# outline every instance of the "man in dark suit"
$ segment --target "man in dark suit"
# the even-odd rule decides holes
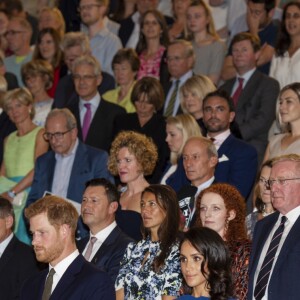
[[[86,55],[78,58],[74,61],[73,70],[73,78],[77,95],[72,99],[69,107],[77,119],[78,137],[88,145],[104,150],[109,151],[113,137],[113,128],[115,118],[119,115],[126,112],[122,107],[109,102],[102,99],[96,87],[102,82],[101,69],[99,63],[93,56]]]
[[[300,265],[300,181],[300,156],[295,154],[291,154],[276,158],[272,163],[270,178],[266,183],[271,191],[271,200],[276,212],[264,218],[256,224],[253,239],[253,246],[250,259],[249,272],[248,300],[256,299],[277,300],[285,299],[294,300],[299,299],[300,291],[299,279]]]
[[[49,268],[30,278],[25,282],[21,291],[21,299],[46,299],[57,300],[84,299],[111,300],[115,299],[115,293],[113,283],[107,274],[86,261],[76,247],[75,240],[75,236],[78,214],[74,206],[60,197],[54,196],[47,196],[37,201],[25,209],[25,216],[29,221],[33,239],[32,242],[37,260],[49,264]]]
[[[214,176],[215,168],[218,162],[218,155],[215,147],[211,140],[203,137],[191,137],[184,145],[182,157],[183,157],[183,165],[185,170],[186,176],[191,183],[191,185],[183,186],[177,194],[179,201],[179,205],[185,218],[185,229],[189,229],[194,224],[195,218],[196,200],[201,191],[211,185],[215,180]]]
[[[119,197],[119,193],[116,187],[106,179],[101,178],[99,179],[93,179],[86,183],[86,188],[82,200],[81,213],[84,223],[90,228],[90,236],[83,239],[78,242],[78,249],[85,257],[89,261],[109,273],[110,276],[113,282],[115,282],[120,266],[120,262],[123,257],[124,253],[129,242],[133,242],[133,240],[120,230],[115,220],[115,214],[118,207]]]
[[[247,33],[240,33],[235,36],[232,42],[232,49],[233,63],[237,73],[237,77],[227,81],[222,85],[220,89],[224,90],[230,94],[233,98],[236,109],[236,121],[238,125],[243,139],[256,148],[258,155],[258,161],[261,162],[268,142],[268,131],[275,117],[275,113],[276,103],[279,92],[279,85],[276,80],[267,76],[256,69],[256,63],[260,53],[260,42],[257,36]]]
[[[246,200],[249,195],[254,184],[257,168],[257,154],[254,147],[241,140],[236,138],[230,131],[230,125],[233,121],[235,116],[234,107],[232,100],[226,92],[218,90],[208,94],[203,100],[203,121],[207,130],[207,137],[211,139],[216,147],[218,152],[218,157],[219,161],[216,167],[214,175],[217,182],[223,182],[228,183],[234,186],[238,189]]]
[[[34,255],[33,249],[29,246],[19,241],[14,235],[12,230],[14,222],[14,213],[12,204],[7,199],[0,197],[0,295],[2,300],[6,300],[19,299],[20,290],[23,283],[29,277],[38,272],[37,262]]]
[[[55,93],[53,107],[57,108],[61,108],[66,107],[70,105],[70,101],[75,93],[75,88],[74,83],[72,77],[72,70],[73,62],[79,57],[83,55],[89,55],[91,52],[89,40],[87,35],[81,32],[72,32],[65,34],[62,44],[62,48],[64,53],[64,60],[66,65],[68,69],[68,73],[59,80]],[[101,72],[102,78],[101,84],[97,87],[100,95],[107,91],[115,88],[115,81],[113,77],[109,74],[105,72]]]
[[[178,114],[182,113],[180,105],[180,97],[179,92],[180,88],[186,81],[188,79],[194,75],[192,69],[194,65],[195,60],[195,56],[192,44],[188,41],[184,40],[176,40],[170,44],[167,49],[167,58],[166,56],[168,70],[172,81],[160,81],[164,89],[166,97],[164,105],[162,112],[166,117],[173,115],[174,116]]]

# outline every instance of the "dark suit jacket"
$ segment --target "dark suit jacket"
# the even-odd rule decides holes
[[[218,155],[219,159],[223,156],[228,158],[228,160],[224,160],[218,163],[215,170],[215,180],[218,182],[223,182],[228,183],[234,186],[238,189],[246,200],[251,192],[255,178],[258,164],[257,161],[257,153],[254,147],[235,137],[231,134],[222,144],[218,151]]]
[[[123,257],[128,244],[135,241],[121,231],[121,230],[117,225],[113,230],[100,247],[99,249],[90,262],[95,265],[109,274],[113,282],[115,282],[117,276],[119,271],[120,266],[120,262]],[[81,254],[83,252],[86,246],[89,241],[89,236],[77,242],[78,248]]]
[[[3,300],[8,300],[19,299],[21,288],[24,281],[39,271],[35,257],[32,247],[29,246],[21,242],[14,236],[7,246],[0,259],[0,298]]]
[[[68,190],[67,197],[68,198],[81,204],[82,197],[85,187],[85,183],[90,179],[103,177],[113,181],[113,179],[107,169],[107,163],[108,157],[107,153],[101,150],[90,147],[80,142],[79,142],[74,161],[71,173]],[[53,151],[49,151],[38,158],[36,162],[34,173],[34,177],[30,193],[27,202],[27,206],[42,197],[45,191],[51,191],[56,161],[55,158],[55,154]]]
[[[125,109],[118,105],[108,102],[103,99],[101,99],[100,103],[92,120],[87,136],[85,143],[96,148],[106,150],[104,151],[109,151],[113,138],[114,122],[115,118],[119,115],[126,113]],[[82,132],[80,119],[79,104],[79,97],[76,95],[74,99],[71,102],[70,106],[68,107],[72,112],[77,120],[78,134],[79,139],[82,140]]]
[[[276,80],[256,70],[250,78],[243,90],[240,96],[236,109],[236,115],[235,120],[239,126],[243,139],[255,147],[258,153],[259,163],[262,159],[268,142],[268,131],[272,124],[275,118],[276,101],[279,94],[279,85]],[[231,94],[236,79],[234,77],[219,88]]]
[[[71,74],[67,74],[59,80],[55,93],[53,107],[56,108],[63,108],[69,106],[73,96],[77,95],[76,94],[75,88]],[[115,81],[113,77],[109,74],[105,72],[102,72],[102,81],[98,88],[100,95],[105,93],[106,91],[111,90],[115,88]]]
[[[71,264],[67,269],[58,283],[51,295],[50,300],[115,300],[115,293],[113,284],[107,273],[104,272],[86,261],[82,255],[79,255]],[[48,271],[48,269],[44,271],[26,281],[21,291],[21,299],[26,300],[30,299],[39,300],[41,299]]]
[[[298,300],[300,293],[299,275],[300,271],[300,217],[299,217],[288,234],[282,247],[276,262],[269,282],[268,291],[268,299],[273,300],[280,300],[284,299],[293,300]],[[249,269],[249,280],[248,295],[247,299],[252,300],[254,285],[254,276],[261,253],[264,244],[276,222],[279,216],[279,212],[276,212],[258,222],[257,223],[254,231],[252,251],[251,253]]]

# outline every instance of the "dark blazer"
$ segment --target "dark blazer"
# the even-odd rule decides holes
[[[100,103],[93,118],[86,138],[85,143],[96,148],[106,150],[104,151],[109,151],[113,138],[114,122],[116,117],[122,114],[126,113],[125,109],[120,106],[101,99]],[[70,104],[69,108],[72,112],[77,120],[78,134],[79,139],[82,140],[82,132],[80,119],[79,104],[79,97],[76,95]]]
[[[60,79],[56,88],[56,92],[55,93],[53,107],[56,108],[63,108],[69,106],[72,99],[72,96],[76,95],[75,87],[73,81],[72,76],[71,74],[67,74]],[[109,74],[105,72],[102,72],[102,81],[98,88],[100,95],[105,93],[106,91],[111,90],[115,88],[115,81],[113,77]]]
[[[3,300],[8,300],[19,299],[21,288],[25,280],[35,274],[39,271],[35,257],[32,247],[29,246],[21,242],[14,236],[7,246],[0,259],[0,298]]]
[[[107,169],[107,165],[108,157],[107,153],[101,150],[90,147],[80,142],[79,142],[74,161],[71,173],[67,195],[67,198],[75,201],[81,204],[82,197],[85,187],[85,183],[90,179],[103,177],[113,182],[113,179]],[[27,206],[34,202],[42,196],[46,190],[51,192],[56,160],[55,159],[55,154],[53,151],[49,151],[41,156],[37,159],[34,171],[34,177],[30,193],[27,200]]]
[[[123,257],[128,244],[135,241],[121,231],[121,230],[117,225],[113,230],[100,247],[90,262],[95,265],[109,274],[113,282],[115,282],[117,276],[119,271],[121,261]],[[88,242],[90,237],[89,236],[77,242],[78,248],[81,254],[83,252]]]
[[[268,291],[268,299],[273,300],[280,300],[284,299],[295,300],[299,300],[300,290],[299,278],[300,268],[300,215],[288,234],[282,247],[276,262],[269,282]],[[252,300],[253,296],[254,282],[254,276],[261,253],[263,247],[279,216],[278,211],[268,216],[257,222],[254,232],[252,249],[249,268],[249,280],[248,295],[247,299]]]
[[[257,153],[254,147],[239,139],[238,139],[231,134],[222,144],[218,151],[218,155],[219,159],[223,157],[228,160],[221,159],[218,163],[215,170],[215,180],[218,182],[223,182],[228,183],[236,187],[240,192],[246,200],[251,192],[255,178],[258,164],[257,159]]]
[[[71,264],[67,269],[58,283],[51,295],[50,300],[115,300],[115,292],[113,284],[107,273],[106,273],[87,262],[81,254],[71,263]],[[49,270],[47,269],[32,277],[26,281],[21,291],[21,295],[20,299],[26,300],[31,299],[38,300],[42,299],[42,295],[47,275]]]
[[[268,131],[272,124],[275,118],[276,103],[279,92],[279,83],[274,79],[264,74],[257,70],[255,70],[243,90],[240,96],[237,104],[235,120],[239,127],[243,139],[247,142],[255,147],[258,153],[259,163],[262,159],[268,142]],[[227,81],[219,88],[231,94],[236,79],[234,78]]]

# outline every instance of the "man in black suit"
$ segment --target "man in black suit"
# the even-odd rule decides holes
[[[115,117],[127,111],[118,105],[111,103],[102,99],[96,87],[101,84],[102,79],[100,66],[97,60],[92,56],[85,55],[78,58],[74,61],[73,70],[73,78],[77,95],[72,98],[69,108],[74,114],[77,121],[79,139],[83,141],[87,144],[93,147],[109,151],[113,137],[113,129]]]
[[[14,235],[12,230],[14,222],[14,213],[12,204],[6,199],[0,197],[0,298],[3,300],[19,299],[20,290],[23,283],[29,277],[38,272],[37,262],[34,255],[33,249],[29,246],[19,241]]]
[[[65,34],[62,44],[62,48],[64,53],[64,60],[66,65],[68,69],[68,73],[59,80],[55,93],[53,107],[58,108],[62,108],[67,107],[70,103],[71,98],[72,100],[72,95],[76,94],[74,83],[72,77],[72,70],[73,62],[79,57],[83,55],[89,55],[91,52],[89,40],[87,35],[81,32],[72,32]],[[109,74],[105,72],[101,72],[102,78],[101,84],[97,87],[100,95],[105,93],[106,91],[111,90],[115,88],[115,81],[113,77]]]
[[[86,261],[76,248],[75,239],[75,234],[78,218],[78,214],[74,206],[69,202],[57,196],[47,196],[35,202],[25,209],[25,215],[29,221],[32,234],[32,242],[37,260],[45,263],[49,263],[49,268],[30,278],[25,282],[21,291],[21,299],[45,299],[58,300],[83,299],[102,300],[115,300],[115,293],[113,283],[107,274]]]
[[[257,36],[247,33],[240,33],[235,36],[232,42],[232,49],[233,63],[237,73],[237,77],[227,81],[220,88],[231,95],[235,103],[236,118],[235,119],[239,127],[243,139],[256,148],[258,155],[258,163],[262,161],[268,141],[268,131],[275,118],[275,111],[277,98],[279,94],[279,85],[276,80],[262,73],[256,69],[256,63],[260,53],[260,42]]]
[[[86,183],[86,188],[82,198],[81,213],[83,221],[90,229],[90,236],[83,239],[78,242],[78,249],[85,257],[89,261],[104,270],[108,272],[113,282],[115,282],[120,266],[120,262],[123,257],[126,248],[129,242],[133,242],[133,240],[121,231],[115,220],[115,214],[118,208],[119,197],[120,197],[117,189],[114,185],[104,178],[92,179]]]

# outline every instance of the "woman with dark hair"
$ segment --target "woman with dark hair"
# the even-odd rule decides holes
[[[181,284],[181,280],[179,260],[179,243],[177,239],[179,230],[179,207],[176,194],[169,186],[161,185],[151,185],[142,192],[141,203],[140,203],[143,222],[142,227],[143,239],[137,243],[130,243],[127,247],[115,285],[116,289],[116,300],[127,299],[166,299],[174,299],[179,295],[179,291]]]
[[[246,218],[247,233],[250,239],[252,239],[256,222],[269,215],[275,211],[272,204],[270,194],[270,189],[266,181],[269,180],[272,164],[272,160],[266,160],[262,165],[257,177],[255,186],[254,191],[255,202],[255,206],[257,210],[249,214]]]
[[[279,95],[279,99],[277,107],[278,112],[277,113],[279,121],[283,133],[275,135],[271,138],[268,146],[265,153],[264,161],[271,159],[278,156],[295,153],[296,154],[300,154],[300,82],[295,82],[284,87],[281,91]]]
[[[136,0],[119,0],[118,2],[117,0],[117,5],[116,10],[108,17],[114,21],[119,23],[123,20],[131,16],[136,10]]]
[[[185,295],[178,298],[182,300],[195,299],[204,300],[208,299],[215,300],[227,300],[232,294],[232,283],[230,267],[230,256],[226,245],[220,236],[212,229],[202,227],[198,228],[196,227],[183,234],[184,236],[180,246],[180,254],[181,270],[184,278],[183,285]]]
[[[53,83],[51,87],[47,91],[50,97],[54,98],[54,96],[59,79],[64,75],[66,71],[62,68],[63,64],[63,52],[60,47],[61,39],[60,35],[55,29],[51,28],[44,28],[39,32],[36,46],[33,55],[33,59],[42,59],[48,61],[52,65],[53,69]]]
[[[246,207],[244,199],[236,188],[228,184],[222,183],[214,184],[202,191],[197,198],[196,211],[196,225],[210,228],[216,231],[226,243],[229,248],[231,256],[231,269],[233,278],[234,290],[234,296],[241,300],[246,299],[248,287],[248,268],[251,248],[251,244],[247,237],[245,222],[246,212]]]
[[[131,101],[136,109],[135,113],[124,114],[116,118],[114,127],[115,135],[120,132],[126,130],[132,130],[144,134],[153,140],[157,147],[159,155],[159,160],[153,173],[148,179],[150,183],[158,183],[161,177],[167,161],[168,155],[168,150],[165,141],[166,136],[165,131],[165,121],[164,117],[156,112],[160,110],[164,102],[164,93],[159,81],[157,79],[150,77],[144,77],[135,84],[131,94]]]
[[[155,10],[149,10],[142,16],[141,21],[141,30],[139,42],[137,46],[137,52],[139,56],[140,60],[140,67],[137,76],[138,79],[148,76],[158,79],[165,74],[167,67],[164,61],[166,50],[168,43],[168,35],[166,22],[164,17],[159,11]]]
[[[131,94],[134,86],[137,73],[139,69],[140,63],[139,59],[134,49],[128,48],[124,48],[119,50],[115,55],[112,62],[112,67],[117,85],[118,86],[114,89],[106,92],[102,97],[109,102],[117,104],[126,109],[127,112],[130,113],[137,111],[131,101]]]
[[[269,75],[274,78],[279,82],[281,88],[283,88],[285,85],[300,81],[300,74],[299,70],[300,66],[300,25],[299,21],[300,9],[300,3],[297,1],[292,1],[287,4],[284,9],[279,37],[277,45],[275,49],[275,54],[272,59],[271,64]]]

